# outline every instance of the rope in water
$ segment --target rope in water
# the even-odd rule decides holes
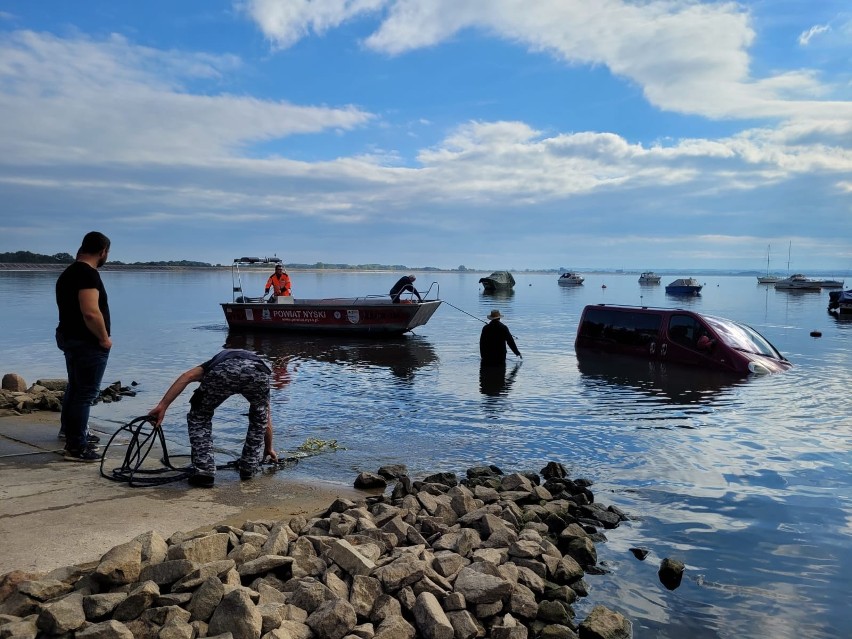
[[[443,303],[458,311],[471,317],[485,324],[489,323],[488,322],[450,303],[444,300]]]
[[[444,301],[442,302],[450,307],[479,321],[484,324],[488,324],[489,322],[478,317],[448,302]],[[513,333],[512,335],[513,339],[517,340],[518,338]]]
[[[113,481],[125,482],[132,487],[144,487],[157,486],[186,479],[195,472],[191,464],[184,466],[175,466],[171,459],[188,458],[190,455],[169,455],[162,428],[156,428],[156,421],[150,416],[146,415],[134,419],[120,428],[111,436],[102,453],[100,467],[100,476]],[[129,434],[130,438],[121,465],[109,472],[105,471],[107,454],[114,441],[122,434]],[[157,442],[162,450],[161,467],[144,468],[143,464]],[[279,468],[287,467],[298,462],[299,455],[264,463]],[[238,459],[217,466],[217,470],[238,469]]]

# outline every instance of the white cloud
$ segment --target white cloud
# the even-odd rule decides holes
[[[64,237],[96,215],[144,247],[146,235],[179,237],[178,228],[195,236],[199,222],[208,241],[221,232],[228,253],[241,232],[254,236],[266,223],[296,245],[345,234],[348,247],[406,250],[404,259],[383,252],[383,261],[434,264],[432,249],[458,264],[459,247],[475,236],[495,250],[528,251],[543,227],[555,229],[548,239],[557,255],[565,247],[565,227],[583,229],[588,247],[612,235],[614,227],[627,236],[648,235],[643,220],[652,218],[679,242],[704,224],[728,237],[755,237],[790,220],[789,208],[777,206],[792,192],[806,192],[809,229],[828,228],[827,237],[849,237],[849,176],[852,172],[852,118],[835,104],[810,100],[803,111],[820,117],[794,117],[718,139],[693,138],[641,144],[607,131],[542,131],[524,121],[467,121],[449,131],[444,138],[419,150],[414,163],[395,149],[366,146],[369,151],[324,162],[304,162],[285,157],[250,157],[244,149],[252,143],[290,135],[380,125],[374,116],[354,107],[315,107],[195,90],[197,85],[217,88],[244,64],[239,58],[142,48],[117,35],[105,40],[19,32],[0,36],[0,191],[5,214],[22,221],[0,240],[10,250],[21,248],[22,237]],[[819,84],[806,72],[769,77],[757,90],[765,94],[818,93]],[[209,247],[202,256],[189,242],[186,258],[212,259]],[[814,240],[814,256],[828,254],[829,244]],[[708,247],[719,239],[697,238]],[[422,257],[408,253],[415,244]],[[410,245],[395,239],[410,236]]]
[[[390,0],[248,0],[238,3],[239,7],[256,22],[265,36],[279,48],[288,48],[304,37],[311,34],[321,35],[330,29],[340,26],[344,22],[365,13],[370,13],[380,10]]]
[[[749,13],[734,2],[707,3],[654,0],[638,3],[625,0],[537,0],[490,0],[486,5],[478,0],[397,0],[333,3],[339,8],[330,15],[327,3],[293,2],[289,0],[250,0],[251,13],[263,32],[284,47],[309,32],[304,25],[320,24],[323,30],[368,13],[377,15],[381,21],[376,30],[366,38],[365,45],[379,52],[395,55],[438,44],[468,29],[476,29],[535,51],[546,52],[568,64],[605,65],[615,74],[639,86],[650,103],[664,110],[713,118],[823,117],[825,111],[843,110],[852,118],[850,103],[815,104],[809,100],[826,92],[812,71],[788,71],[757,79],[751,76],[749,49],[756,38]]]
[[[209,163],[228,156],[247,144],[303,133],[313,133],[329,129],[352,129],[372,120],[372,115],[350,106],[339,108],[305,106],[226,94],[208,95],[191,92],[185,85],[192,81],[213,79],[235,71],[241,63],[236,57],[154,50],[134,45],[117,35],[103,42],[82,38],[69,40],[32,32],[17,32],[0,38],[0,125],[0,162],[20,163],[23,157],[30,163],[72,161],[77,163],[126,162],[196,161],[204,157]]]
[[[815,25],[799,35],[798,42],[801,46],[807,46],[814,37],[827,32],[831,30],[829,25]]]

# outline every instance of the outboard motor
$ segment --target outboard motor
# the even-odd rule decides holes
[[[833,310],[839,308],[840,301],[843,291],[829,291],[829,302],[828,309]]]

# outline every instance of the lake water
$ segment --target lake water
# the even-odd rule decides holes
[[[231,344],[255,350],[275,363],[275,385],[272,396],[277,448],[291,450],[310,437],[337,441],[346,449],[310,457],[285,474],[351,483],[356,473],[390,463],[406,463],[412,474],[465,468],[487,462],[509,469],[539,469],[550,459],[564,463],[573,475],[592,478],[597,501],[617,505],[636,518],[611,532],[597,550],[607,575],[588,577],[591,594],[577,609],[600,602],[622,611],[634,622],[634,637],[676,638],[747,637],[852,637],[849,593],[852,589],[852,443],[850,381],[852,322],[840,322],[826,312],[828,293],[788,293],[757,285],[753,277],[707,276],[701,298],[668,298],[663,286],[639,287],[636,275],[588,275],[582,288],[560,288],[554,274],[519,274],[513,295],[495,298],[481,293],[477,274],[422,273],[417,282],[422,289],[434,281],[445,303],[428,324],[402,339],[378,341],[267,334],[231,335]],[[210,357],[230,338],[219,302],[230,301],[231,274],[226,271],[102,272],[112,306],[114,347],[104,381],[139,382],[137,397],[93,407],[92,423],[108,430],[148,411],[180,372]],[[689,308],[750,323],[796,365],[782,375],[741,380],[626,361],[578,363],[572,344],[583,305],[600,302]],[[56,318],[52,289],[58,272],[0,272],[0,373],[19,372],[30,383],[39,377],[64,377],[63,360],[52,339]],[[511,354],[504,387],[495,389],[479,375],[478,338],[483,319],[493,307],[500,309],[525,358],[517,367]],[[291,273],[296,298],[373,294],[388,291],[399,273]],[[215,435],[221,463],[238,453],[245,430],[245,400],[230,399],[217,414]],[[656,572],[662,557],[681,558],[688,565],[682,587],[670,593],[659,584]],[[177,453],[185,448],[186,393],[171,408],[164,426]],[[260,295],[267,272],[244,275],[246,293]],[[634,545],[651,549],[643,563],[627,551]]]

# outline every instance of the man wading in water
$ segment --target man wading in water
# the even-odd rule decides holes
[[[499,310],[493,309],[487,318],[491,321],[483,327],[480,338],[480,352],[483,365],[494,366],[492,365],[504,366],[507,352],[506,345],[510,348],[515,355],[522,359],[521,354],[517,347],[510,331],[500,320],[502,316]]]

